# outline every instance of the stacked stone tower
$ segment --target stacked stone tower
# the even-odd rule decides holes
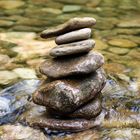
[[[100,93],[104,86],[106,81],[105,74],[102,65],[104,64],[104,60],[103,56],[99,53],[92,50],[94,48],[95,42],[94,40],[90,39],[91,35],[91,31],[90,27],[92,27],[97,21],[93,18],[86,17],[84,18],[75,18],[71,19],[67,22],[55,28],[45,30],[41,33],[41,37],[44,38],[56,37],[55,40],[57,46],[50,51],[51,59],[48,59],[40,65],[40,72],[48,77],[46,83],[37,90],[33,96],[33,102],[39,105],[45,106],[51,115],[52,118],[58,120],[59,124],[64,121],[68,120],[67,129],[71,129],[71,124],[68,122],[73,121],[78,119],[83,120],[83,124],[80,120],[81,126],[81,130],[86,129],[91,127],[92,125],[88,127],[82,126],[84,124],[84,120],[90,121],[99,115],[102,109],[101,102]],[[46,127],[49,127],[49,124],[47,123]],[[50,129],[53,127],[50,124]]]

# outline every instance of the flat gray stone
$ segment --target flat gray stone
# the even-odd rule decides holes
[[[64,44],[73,42],[82,40],[89,39],[91,35],[91,29],[89,28],[85,28],[83,29],[82,29],[74,31],[61,35],[57,37],[56,36],[55,43],[59,45],[61,44]]]
[[[59,25],[59,26],[44,30],[41,34],[40,36],[43,38],[47,38],[56,36],[72,31],[83,28],[90,27],[94,25],[95,25],[96,21],[94,18],[89,17],[86,17],[82,18],[73,18],[66,22],[66,23]]]
[[[58,46],[53,48],[52,50],[51,48],[50,54],[51,56],[56,57],[60,56],[64,56],[68,55],[81,53],[88,52],[93,49],[94,45],[95,45],[95,41],[91,39],[86,40],[67,44],[62,45],[58,45]]]
[[[45,75],[52,78],[60,78],[68,76],[79,75],[87,74],[95,71],[99,68],[104,64],[104,58],[100,53],[96,52],[88,52],[90,53],[81,56],[69,57],[53,59],[49,59],[42,63],[40,67],[40,72]]]
[[[78,77],[77,80],[74,76],[74,78],[68,78],[60,80],[53,81],[49,83],[46,84],[33,94],[33,99],[34,103],[45,106],[48,108],[56,111],[56,113],[63,114],[65,114],[70,113],[74,111],[82,105],[88,102],[92,99],[101,91],[105,84],[106,80],[104,71],[101,68],[97,70],[97,71],[85,76]]]

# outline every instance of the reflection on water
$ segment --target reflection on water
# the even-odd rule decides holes
[[[132,125],[132,128],[122,129],[115,128],[97,131],[88,131],[81,134],[80,135],[76,134],[68,136],[66,139],[81,139],[88,135],[91,140],[95,138],[100,139],[99,136],[103,135],[103,140],[114,139],[126,139],[137,140],[140,135],[140,131],[138,130],[140,123],[139,116],[130,113],[140,113],[140,37],[139,39],[140,31],[140,21],[139,17],[140,9],[140,0],[75,0],[1,0],[0,3],[0,90],[5,88],[22,79],[31,79],[44,78],[38,73],[38,69],[35,73],[36,67],[48,57],[48,53],[51,48],[55,46],[54,40],[43,40],[39,38],[39,32],[48,27],[55,26],[73,17],[79,16],[80,17],[88,16],[96,18],[97,23],[93,29],[93,37],[96,41],[96,45],[95,49],[102,53],[105,57],[106,63],[104,67],[108,75],[108,79],[114,79],[107,82],[107,88],[103,92],[103,105],[108,109],[112,109],[116,114],[115,118],[120,117],[123,121],[126,119],[125,124],[129,119],[131,123],[132,116],[137,118],[136,128]],[[108,128],[117,125],[121,127],[122,121],[118,122],[113,118],[112,121],[112,125],[107,121],[103,124]],[[110,113],[111,117],[113,117],[111,111]],[[4,107],[2,103],[0,107]],[[126,113],[129,117],[125,117]],[[130,128],[130,123],[127,124]],[[0,99],[3,104],[3,100]],[[9,108],[5,108],[6,111]],[[127,113],[123,111],[127,111]]]

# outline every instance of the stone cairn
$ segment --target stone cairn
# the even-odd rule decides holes
[[[95,42],[94,40],[90,39],[91,35],[91,30],[89,27],[93,26],[96,22],[95,18],[86,17],[84,18],[75,18],[71,19],[67,22],[54,28],[45,30],[41,34],[41,38],[48,38],[57,36],[55,39],[57,46],[50,50],[50,54],[53,58],[47,60],[41,64],[39,68],[41,73],[47,76],[47,80],[44,85],[39,88],[33,95],[33,102],[39,105],[45,106],[51,117],[39,122],[37,125],[41,127],[47,127],[54,130],[66,130],[79,131],[91,128],[91,127],[95,126],[94,121],[95,117],[99,115],[102,109],[101,105],[101,101],[100,94],[104,86],[106,81],[105,74],[103,68],[101,68],[104,63],[104,59],[102,55],[95,51],[90,51],[94,48]]]

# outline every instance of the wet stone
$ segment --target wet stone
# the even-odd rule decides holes
[[[44,135],[43,132],[39,131],[41,130],[34,129],[30,127],[26,126],[23,126],[19,124],[12,125],[8,124],[10,125],[6,125],[0,126],[0,139],[3,140],[20,140],[18,139],[27,140],[38,140],[38,137],[41,140],[49,140],[49,138],[46,138],[48,137]]]
[[[8,55],[0,54],[0,68],[5,64],[6,64],[10,61],[10,57]]]
[[[85,105],[78,109],[74,112],[67,116],[74,118],[83,118],[90,119],[94,118],[98,115],[99,115],[102,110],[101,101],[101,99],[97,98],[95,99],[94,99]]]
[[[65,5],[63,8],[63,12],[66,13],[67,12],[71,12],[80,11],[81,10],[81,6],[77,5]]]
[[[112,47],[111,46],[108,50],[113,53],[116,54],[123,55],[127,54],[130,50],[131,49],[126,48]]]
[[[40,72],[45,75],[49,77],[55,78],[59,78],[67,76],[80,75],[87,74],[93,72],[99,68],[104,64],[104,59],[102,55],[100,53],[96,52],[90,52],[90,53],[82,55],[83,56],[76,56],[71,58],[71,57],[59,58],[50,60],[50,59],[45,61],[45,62],[41,64],[40,68]]]
[[[64,131],[73,132],[82,131],[88,129],[89,129],[97,125],[94,121],[95,120],[78,119],[62,119],[54,118],[56,117],[50,115],[47,110],[43,110],[45,109],[40,106],[34,105],[34,107],[31,107],[28,111],[21,115],[20,120],[21,123],[25,123],[32,127],[35,127],[46,128],[52,131],[53,133],[53,130],[63,132],[61,131],[66,132]]]
[[[75,42],[71,43],[62,45],[58,45],[58,46],[53,48],[50,52],[50,55],[54,57],[63,56],[74,54],[83,53],[88,52],[93,49],[94,45],[95,45],[95,41],[91,39],[86,40],[77,42]]]
[[[65,116],[59,114],[59,112],[57,115],[57,112],[53,110],[49,110],[47,107],[47,109],[52,116],[62,117],[73,118],[79,118],[88,119],[92,119],[99,115],[102,110],[101,101],[100,97],[99,97],[100,95],[98,94],[98,97],[95,98],[90,101],[86,104],[85,104],[79,108],[75,111],[67,115],[63,115]]]
[[[128,20],[122,21],[118,24],[118,27],[127,28],[136,28],[140,27],[140,19],[132,19]]]
[[[0,20],[0,27],[9,27],[13,25],[14,23],[14,22],[6,20]]]
[[[24,5],[26,3],[24,1],[12,0],[4,1],[6,0],[1,0],[0,3],[0,8],[5,9],[11,9],[18,8]]]
[[[74,31],[61,35],[57,37],[56,38],[55,40],[56,44],[59,44],[57,45],[62,44],[69,43],[82,40],[87,39],[89,39],[91,35],[91,29],[89,28],[86,28],[82,29]]]
[[[37,79],[37,77],[35,71],[33,69],[25,68],[17,68],[13,70],[20,78],[25,79]]]
[[[75,18],[71,19],[67,22],[63,24],[56,27],[45,30],[41,33],[41,37],[43,38],[47,38],[59,35],[75,30],[79,29],[93,26],[96,22],[97,21],[93,18],[87,17],[83,18]]]
[[[0,71],[0,85],[6,85],[11,84],[17,81],[18,77],[19,76],[15,73],[10,71],[4,70],[2,71]]]
[[[77,108],[86,103],[92,99],[101,91],[105,84],[106,79],[105,76],[103,69],[98,69],[97,71],[86,76],[78,77],[77,79],[73,78],[67,78],[62,80],[58,80],[48,83],[44,86],[34,93],[33,98],[34,103],[45,106],[56,111],[57,112],[61,114],[64,114],[69,113],[76,110]]]
[[[108,41],[108,44],[114,46],[125,48],[132,48],[137,47],[137,44],[136,43],[126,39],[121,39],[117,38],[119,39],[113,39]]]

